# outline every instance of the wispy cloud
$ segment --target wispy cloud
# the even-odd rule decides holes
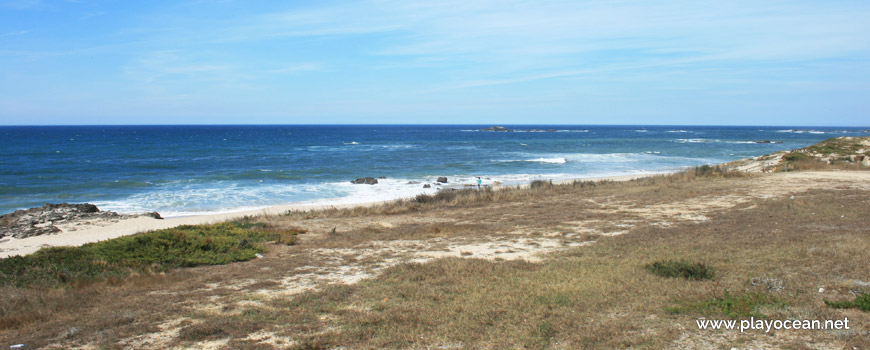
[[[25,35],[31,32],[28,30],[20,30],[18,31],[14,31],[2,33],[0,33],[0,37],[11,37]]]
[[[169,81],[198,81],[218,79],[221,75],[231,71],[232,67],[228,65],[211,62],[192,57],[190,53],[174,50],[151,52],[139,58],[124,68],[125,75],[129,78],[149,84],[158,84]]]
[[[99,11],[95,11],[97,12],[89,12],[82,14],[80,18],[83,20],[89,19],[105,15],[105,12]]]
[[[324,65],[320,63],[308,62],[303,63],[287,64],[279,68],[273,69],[266,71],[269,73],[281,73],[288,74],[301,72],[305,72],[320,71],[324,69]]]
[[[605,1],[561,2],[521,0],[507,1],[462,1],[418,2],[391,0],[377,0],[283,10],[257,14],[190,33],[199,40],[226,43],[313,37],[351,38],[365,36],[371,45],[361,48],[346,48],[362,59],[378,61],[378,57],[393,57],[390,62],[379,62],[371,66],[411,67],[452,66],[469,80],[456,86],[477,86],[561,77],[565,75],[540,71],[587,71],[597,69],[612,71],[614,63],[628,63],[632,66],[684,69],[703,63],[725,65],[738,70],[746,68],[741,63],[827,59],[870,52],[870,41],[866,41],[865,19],[870,17],[870,6],[858,4],[848,11],[823,3],[808,1],[784,2],[732,1],[727,2],[643,1]],[[516,77],[494,78],[512,74]]]

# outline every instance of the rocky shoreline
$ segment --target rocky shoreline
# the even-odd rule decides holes
[[[151,217],[157,219],[163,219],[158,212],[130,215],[107,211],[102,211],[95,205],[89,203],[77,204],[62,203],[58,204],[49,203],[42,206],[25,210],[20,210],[0,216],[0,239],[7,237],[18,238],[24,238],[48,234],[64,232],[59,226],[80,224],[84,222],[128,219],[143,216]]]

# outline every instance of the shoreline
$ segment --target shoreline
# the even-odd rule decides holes
[[[82,223],[82,222],[57,225],[63,232],[52,234],[21,238],[6,237],[0,240],[0,258],[5,258],[17,255],[26,255],[31,254],[44,247],[75,246],[156,230],[171,228],[183,225],[191,225],[214,224],[238,219],[247,216],[281,215],[293,211],[313,211],[329,209],[345,209],[349,208],[373,206],[397,200],[408,199],[414,197],[403,197],[392,199],[358,203],[340,204],[314,204],[303,202],[272,206],[263,208],[222,213],[171,217],[156,219],[143,216],[111,222]],[[649,174],[623,175],[553,180],[554,184],[570,183],[574,181],[629,181],[641,178],[676,172],[672,171]],[[522,188],[528,187],[530,183],[523,184],[495,186],[494,189],[515,187]],[[444,186],[444,189],[461,189],[466,188],[465,183],[451,186]]]

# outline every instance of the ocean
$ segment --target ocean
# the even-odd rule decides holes
[[[423,185],[445,175],[451,185],[474,184],[480,175],[485,185],[497,181],[507,185],[525,183],[538,179],[565,179],[667,172],[691,166],[726,162],[806,146],[834,136],[868,136],[868,129],[838,127],[598,126],[556,125],[503,125],[515,132],[495,132],[479,131],[492,125],[231,125],[219,126],[0,126],[0,214],[50,203],[93,203],[103,210],[131,213],[156,211],[167,217],[238,211],[292,203],[321,204],[351,204],[398,198],[437,191],[435,186],[426,190]],[[359,185],[349,182],[360,177],[384,177],[375,185]]]

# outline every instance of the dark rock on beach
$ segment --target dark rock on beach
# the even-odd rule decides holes
[[[74,223],[81,220],[116,220],[136,217],[140,215],[123,215],[113,212],[100,211],[95,205],[87,203],[77,204],[63,203],[59,204],[45,204],[44,206],[25,210],[20,210],[0,216],[0,238],[5,237],[23,238],[40,235],[57,233],[63,231],[55,225]],[[158,219],[162,219],[157,211],[143,215]]]
[[[436,181],[438,182],[436,183],[447,183],[448,181],[447,177],[438,177]]]
[[[151,218],[163,220],[161,219],[163,219],[161,215],[157,212],[153,212],[142,214],[142,216],[153,217]]]
[[[378,180],[372,177],[366,177],[364,178],[358,178],[354,180],[351,181],[351,183],[356,184],[366,184],[373,185],[378,183]]]
[[[425,184],[424,183],[423,188],[431,188],[431,185],[429,184]]]
[[[482,129],[480,129],[480,131],[484,131],[501,132],[511,132],[514,130],[499,126],[493,126],[493,127]]]

